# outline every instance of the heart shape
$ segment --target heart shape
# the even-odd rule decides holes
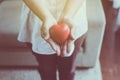
[[[68,38],[70,33],[70,29],[68,25],[64,23],[60,24],[53,25],[49,30],[50,34],[50,36],[57,44],[61,44],[65,42]]]

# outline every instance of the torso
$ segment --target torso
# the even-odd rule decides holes
[[[28,42],[32,43],[32,50],[37,53],[40,54],[55,54],[55,50],[54,52],[53,50],[47,42],[43,39],[42,38],[40,34],[40,28],[42,24],[42,20],[40,19],[31,11],[29,9],[25,4],[23,4],[22,17],[21,15],[22,19],[21,30],[18,37],[18,40],[24,42]],[[77,31],[75,32],[78,32],[79,36],[81,36],[85,33],[87,32],[88,27],[87,23],[86,8],[86,3],[84,3],[84,4],[78,12],[77,14],[76,12],[76,14],[73,19],[74,19],[74,20],[77,24],[78,26],[79,24],[79,28],[75,30]],[[66,0],[46,0],[46,5],[53,16],[57,19],[59,18],[62,11],[65,5]]]

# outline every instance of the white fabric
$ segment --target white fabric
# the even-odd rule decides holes
[[[120,27],[120,7],[119,10],[117,20],[117,25],[119,25]]]
[[[114,32],[117,32],[119,30],[120,26],[120,7],[118,13],[117,17],[116,24],[114,28]]]
[[[115,32],[119,29],[120,25],[120,0],[112,0],[113,2],[113,8],[118,9],[119,9],[117,18],[116,25],[114,29]]]
[[[113,7],[116,8],[120,8],[120,0],[113,0]]]
[[[23,3],[23,6],[21,20],[22,18],[21,23],[21,28],[20,32],[18,36],[18,40],[22,42],[28,42],[32,43],[32,48],[33,52],[35,52],[39,54],[44,54],[48,55],[51,54],[55,54],[55,52],[51,47],[41,36],[40,32],[40,28],[42,24],[42,20],[41,20],[31,11],[30,11],[28,7]],[[85,33],[87,32],[88,28],[87,20],[86,11],[86,0],[84,3],[78,12],[79,13],[76,13],[74,18],[72,19],[76,24],[76,25],[80,26],[75,30],[78,31],[80,36],[81,36]],[[67,0],[57,0],[59,4],[54,3],[57,1],[53,0],[47,0],[47,3],[46,4],[50,7],[48,7],[50,12],[53,14],[56,19],[59,19],[60,13],[61,13],[66,1]]]

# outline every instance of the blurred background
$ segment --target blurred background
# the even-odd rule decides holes
[[[20,27],[15,27],[20,25],[21,24],[16,22],[20,22],[21,6],[21,2],[18,0],[0,0],[0,80],[39,80],[39,78],[34,78],[31,76],[38,76],[37,72],[35,72],[36,70],[36,66],[38,65],[35,59],[32,55],[33,54],[29,54],[31,50],[24,44],[17,41],[17,36],[20,29]],[[102,45],[100,51],[100,55],[99,60],[100,58],[100,63],[102,78],[104,80],[119,80],[120,78],[119,73],[120,75],[120,27],[119,22],[120,10],[119,6],[115,6],[115,3],[112,1],[114,0],[101,0],[105,16],[106,22],[105,31],[103,37]],[[78,71],[77,77],[76,80],[88,80],[86,79],[81,79],[79,78],[85,74],[86,75],[87,75],[86,73]],[[25,69],[22,73],[21,69],[16,72],[13,70],[17,70],[17,67],[21,67]],[[95,78],[87,78],[90,80],[99,80],[98,78],[94,79]],[[93,72],[89,71],[90,73],[94,73],[94,71],[94,70],[91,71]],[[14,75],[10,75],[11,73],[11,71],[13,71],[12,74]],[[95,76],[94,74],[92,75],[89,76]],[[26,55],[27,57],[29,59],[26,59]],[[80,74],[84,74],[82,75],[80,77]],[[116,1],[120,2],[120,1],[116,0]],[[28,68],[27,66],[29,66],[29,70]],[[22,76],[19,75],[22,74]],[[12,3],[10,2],[13,1]],[[28,77],[29,75],[29,79]],[[11,35],[13,36],[10,36]]]
[[[100,59],[101,61],[102,70],[103,80],[119,80],[120,78],[119,73],[120,75],[120,62],[119,64],[120,60],[120,25],[117,24],[120,24],[120,23],[117,23],[117,21],[120,15],[120,11],[119,13],[120,8],[117,6],[117,2],[119,5],[120,7],[120,1],[118,0],[115,1],[117,1],[116,5],[116,7],[114,2],[113,2],[114,0],[102,0],[105,14],[106,18],[106,27],[103,43],[101,53]]]

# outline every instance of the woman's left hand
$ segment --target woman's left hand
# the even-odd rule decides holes
[[[75,45],[74,47],[74,41],[72,40],[67,40],[64,44],[60,45],[61,52],[60,56],[63,57],[67,57],[71,56],[74,50]]]
[[[76,39],[77,32],[76,31],[77,27],[76,22],[71,19],[61,16],[58,23],[65,23],[69,26],[70,30],[69,38],[61,45],[60,44],[61,53],[60,53],[62,57],[67,57],[71,56],[73,52],[75,47],[74,43],[77,38]]]

